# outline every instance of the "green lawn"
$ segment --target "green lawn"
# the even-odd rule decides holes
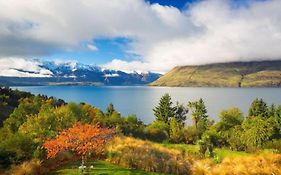
[[[215,154],[218,158],[222,160],[223,159],[227,157],[245,156],[249,155],[249,153],[238,151],[234,151],[224,148],[215,148],[214,150]],[[187,153],[197,153],[199,151],[199,147],[198,145],[182,144],[160,144],[168,148],[178,149],[186,152]]]
[[[105,161],[90,161],[87,163],[87,167],[89,167],[92,165],[93,165],[93,169],[90,169],[88,173],[87,171],[87,174],[94,175],[163,175],[165,174],[157,173],[148,173],[143,171],[130,169],[123,168],[119,166],[115,165],[112,164]],[[77,175],[81,174],[78,169],[80,162],[73,162],[61,167],[58,169],[47,174],[50,175]]]

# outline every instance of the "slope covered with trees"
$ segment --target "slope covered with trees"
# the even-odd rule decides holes
[[[194,66],[180,66],[176,67],[161,77],[157,80],[151,83],[150,85],[155,86],[175,86],[198,87],[281,87],[281,61],[261,61],[259,62],[243,62],[223,63],[213,64]]]

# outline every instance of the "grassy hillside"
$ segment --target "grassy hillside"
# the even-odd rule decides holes
[[[164,75],[149,85],[154,86],[172,86],[207,87],[281,87],[281,61],[261,61],[259,62],[242,62],[224,63],[212,64],[196,66],[179,66],[174,68],[169,72]]]

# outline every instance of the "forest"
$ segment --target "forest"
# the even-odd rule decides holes
[[[164,94],[153,110],[156,119],[151,124],[145,124],[135,115],[123,116],[115,109],[113,104],[109,104],[105,111],[85,103],[67,103],[63,100],[43,95],[36,95],[3,87],[0,91],[0,171],[4,174],[55,174],[60,170],[60,174],[70,174],[76,172],[83,174],[94,174],[99,172],[95,168],[100,163],[107,167],[116,166],[124,169],[123,173],[128,170],[135,170],[135,174],[200,174],[204,175],[261,174],[276,175],[281,173],[281,105],[275,104],[268,104],[262,99],[254,99],[246,115],[237,108],[232,108],[221,111],[217,121],[211,120],[203,100],[191,101],[187,100],[185,104],[178,103],[174,104],[169,94]],[[191,120],[193,124],[187,124],[186,120]],[[68,167],[67,171],[61,168]],[[70,164],[72,168],[68,169]]]

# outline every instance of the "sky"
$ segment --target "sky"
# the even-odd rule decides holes
[[[24,67],[31,64],[33,59],[63,61],[73,61],[101,66],[105,68],[122,70],[127,72],[134,71],[148,71],[164,73],[176,66],[204,64],[224,62],[261,60],[275,60],[281,58],[281,0],[275,0],[112,0],[108,1],[100,0],[30,0],[26,1],[10,0],[0,0],[0,70],[1,75],[8,74],[9,67],[15,64],[19,67]]]

